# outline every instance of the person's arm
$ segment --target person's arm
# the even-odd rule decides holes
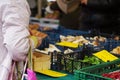
[[[4,37],[4,45],[5,45],[8,52],[11,56],[13,60],[20,61],[20,60],[24,60],[27,55],[28,51],[30,47],[30,42],[32,45],[32,47],[35,47],[35,41],[31,39],[29,39],[30,35],[29,31],[28,30],[29,21],[30,13],[29,7],[26,1],[27,0],[11,0],[11,2],[8,2],[8,4],[4,6],[3,5],[2,11],[3,9],[2,18],[3,25],[2,28],[3,26],[3,31],[1,31],[5,34],[3,35]],[[36,39],[37,41],[37,38]]]
[[[85,5],[92,8],[102,9],[112,7],[118,7],[119,3],[120,5],[120,0],[80,0],[81,4]]]

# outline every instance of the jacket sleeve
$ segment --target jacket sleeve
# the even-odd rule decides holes
[[[29,42],[30,43],[29,37],[30,35],[28,29],[29,19],[30,15],[30,11],[27,3],[26,0],[11,0],[11,2],[4,5],[2,11],[3,9],[2,18],[2,22],[3,26],[2,27],[2,31],[4,35],[4,44],[6,47],[9,54],[10,52],[11,57],[12,55],[13,60],[17,60],[16,61],[20,60],[24,60],[26,56],[26,55],[28,52],[30,46]]]
[[[114,7],[117,7],[115,8],[119,7],[120,3],[120,0],[88,0],[87,6],[92,8],[101,9],[106,9]]]

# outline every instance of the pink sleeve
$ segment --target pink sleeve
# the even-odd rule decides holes
[[[28,26],[29,22],[30,12],[29,7],[26,1],[27,0],[11,0],[11,2],[7,5],[9,6],[5,6],[3,10],[4,13],[3,14],[2,20],[3,24],[4,41],[4,43],[7,49],[11,56],[12,56],[13,60],[17,60],[16,61],[25,59],[25,58],[30,46],[29,42],[29,38],[28,38],[30,35],[28,30]]]

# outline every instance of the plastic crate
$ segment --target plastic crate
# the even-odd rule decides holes
[[[68,29],[61,26],[59,28],[59,32],[58,33],[65,36],[70,35],[76,36],[79,35],[86,35],[90,34],[90,31],[86,31],[76,30]]]
[[[60,34],[53,32],[45,32],[49,35],[48,36],[49,43],[54,44],[59,41],[60,41]]]
[[[55,43],[58,41],[60,41],[60,35],[64,35],[65,36],[70,35],[74,36],[83,35],[89,35],[91,33],[89,31],[85,31],[77,30],[67,29],[61,26],[58,26],[60,27],[56,30],[47,31],[43,31],[47,34],[48,34],[49,38],[49,42],[54,44]]]
[[[93,50],[92,49],[88,47],[89,48],[84,48],[83,47],[79,48],[78,50],[76,50],[73,52],[65,54],[62,52],[55,52],[57,51],[50,53],[51,55],[51,69],[56,70],[61,70],[71,73],[73,73],[74,70],[78,70],[82,68],[94,65],[95,64],[92,64],[88,62],[83,62],[83,60],[87,54],[88,57],[91,57],[93,52]]]
[[[114,50],[112,49],[118,46],[120,46],[120,40],[116,41],[118,40],[109,39],[103,44],[104,48],[105,49],[109,51],[110,51]]]
[[[55,70],[59,70],[57,71],[62,70],[68,72],[73,73],[74,70],[77,70],[77,67],[74,66],[76,63],[79,67],[80,65],[80,69],[82,67],[81,62],[78,60],[76,59],[82,59],[84,56],[85,55],[81,56],[81,53],[78,51],[70,53],[66,54],[60,53],[55,52],[51,53],[51,69]]]
[[[97,65],[92,66],[80,69],[81,70],[75,70],[74,72],[74,76],[75,80],[112,80],[114,79],[107,78],[100,76],[104,73],[107,73],[118,70],[120,69],[119,63],[120,65],[120,59],[116,59],[118,60],[115,60],[111,62],[104,63]]]
[[[98,47],[96,47],[96,48],[91,45],[83,45],[81,48],[81,46],[77,48],[69,48],[70,49],[74,51],[66,54],[64,54],[64,51],[68,49],[68,48],[69,47],[64,47],[58,46],[56,47],[62,51],[63,52],[56,52],[56,51],[48,53],[51,54],[51,69],[56,70],[63,70],[70,73],[73,73],[74,70],[78,70],[84,67],[92,66],[93,64],[86,62],[81,61],[85,58],[85,56],[91,57],[92,55],[92,53],[97,52],[101,49]]]
[[[63,31],[62,29],[61,34],[66,36],[69,35],[77,36],[80,35],[88,35],[90,33],[85,31],[75,30],[66,29],[64,30]]]

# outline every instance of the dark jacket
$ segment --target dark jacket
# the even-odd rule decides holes
[[[60,18],[60,25],[66,27],[64,28],[74,29],[78,29],[79,27],[79,19],[80,11],[80,7],[77,7],[79,8],[74,11],[74,12],[66,14],[63,12],[61,10],[58,6],[56,2],[55,2],[53,3],[52,3],[51,7],[50,5],[51,10],[58,10],[60,13],[59,20]]]
[[[120,0],[88,0],[88,4],[86,5],[81,4],[79,8],[74,12],[69,14],[64,14],[60,9],[57,4],[56,2],[55,4],[51,5],[51,9],[54,10],[59,10],[61,12],[60,21],[61,25],[63,25],[63,26],[71,29],[75,29],[86,30],[94,29],[94,28],[101,31],[101,32],[114,33],[112,32],[118,33],[120,32],[119,27],[120,29],[120,5],[119,7],[120,3]]]
[[[117,33],[119,33],[120,31],[119,27],[120,29],[120,0],[88,0],[88,4],[86,5],[82,5],[82,6],[81,10],[82,8],[80,19],[80,26],[84,26],[85,29],[85,26],[88,30],[88,28],[91,29],[95,28],[96,29],[102,31],[100,32],[114,33],[112,32]]]

